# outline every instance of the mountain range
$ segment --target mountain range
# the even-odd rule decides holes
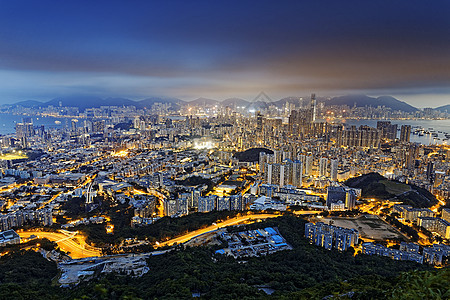
[[[287,103],[291,103],[297,106],[305,106],[310,100],[309,96],[303,97],[287,97],[271,102],[257,101],[253,102],[239,98],[229,98],[222,101],[216,99],[204,98],[200,98],[190,101],[186,101],[178,98],[168,97],[152,97],[137,101],[125,98],[103,98],[91,96],[70,96],[68,97],[59,97],[46,102],[42,102],[34,100],[27,100],[12,104],[13,106],[36,107],[59,106],[78,107],[82,112],[87,108],[94,108],[102,106],[134,106],[140,109],[144,108],[148,108],[157,103],[171,104],[173,109],[177,110],[182,107],[190,105],[203,106],[213,106],[215,105],[235,107],[244,107],[250,110],[257,110],[267,108],[271,105],[281,108]],[[405,102],[390,96],[371,97],[366,95],[347,95],[330,98],[317,98],[318,103],[323,102],[326,106],[333,105],[343,105],[361,107],[369,106],[373,107],[384,106],[396,110],[407,112],[414,112],[419,110]],[[437,110],[450,112],[450,104],[436,108]]]

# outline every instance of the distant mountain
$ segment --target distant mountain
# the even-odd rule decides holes
[[[246,107],[251,103],[248,101],[243,99],[237,98],[230,98],[223,100],[221,103],[222,106],[237,107]]]
[[[287,103],[295,104],[297,106],[303,106],[303,101],[298,97],[286,97],[279,100],[273,102],[274,105],[280,108],[284,107],[286,104]]]
[[[199,98],[192,101],[185,101],[177,98],[169,97],[151,97],[141,100],[136,101],[125,98],[103,98],[92,96],[79,96],[59,97],[46,102],[42,102],[33,100],[22,101],[15,104],[25,107],[45,107],[50,105],[58,107],[60,103],[64,106],[77,107],[82,111],[89,108],[104,106],[134,106],[140,109],[149,108],[156,103],[172,104],[172,109],[178,110],[181,107],[188,105],[204,106],[219,105],[223,106],[238,107],[242,106],[249,110],[260,110],[267,109],[270,105],[274,105],[280,108],[284,107],[287,103],[291,103],[301,107],[308,104],[310,97],[287,97],[272,102],[262,101],[269,98],[261,94],[256,101],[251,102],[240,98],[230,98],[221,102],[215,99],[205,98]],[[418,109],[404,102],[389,96],[382,96],[377,98],[364,95],[348,95],[329,99],[321,98],[317,98],[318,102],[322,102],[326,105],[346,105],[352,108],[355,104],[357,107],[372,106],[372,107],[383,106],[388,107],[394,110],[399,110],[407,112],[413,112],[418,111]],[[450,112],[450,104],[436,108],[437,110],[444,111],[446,110]]]
[[[22,101],[14,104],[17,106],[28,107],[39,107],[46,106],[45,103],[35,100],[24,100],[26,101]]]
[[[438,111],[450,113],[450,104],[448,105],[446,105],[435,108],[435,110],[440,110]]]
[[[325,105],[346,105],[350,107],[357,106],[355,107],[373,106],[371,107],[383,106],[388,107],[394,110],[398,110],[408,112],[413,112],[418,111],[418,109],[408,104],[393,97],[389,96],[381,96],[377,98],[371,97],[364,95],[349,95],[345,96],[335,97],[327,101],[324,101]]]
[[[263,148],[252,148],[246,150],[242,152],[236,152],[233,156],[242,162],[255,162],[259,161],[259,157],[261,151],[267,154],[273,154],[273,151],[269,149]]]
[[[180,108],[180,105],[182,105],[186,104],[186,102],[182,100],[177,98],[165,97],[152,97],[142,100],[138,101],[133,105],[135,105],[139,108],[149,108],[155,104],[155,103],[172,104],[176,110]]]
[[[257,111],[260,110],[267,109],[269,108],[269,104],[263,101],[255,101],[257,102],[252,102],[245,108],[250,111],[251,110]]]
[[[78,107],[82,112],[87,108],[97,108],[103,106],[134,106],[141,109],[147,107],[149,108],[156,103],[168,103],[173,105],[175,110],[185,103],[183,100],[177,98],[163,97],[153,97],[137,101],[132,100],[125,98],[115,98],[113,97],[104,99],[99,97],[87,96],[70,96],[66,97],[58,97],[46,102],[41,102],[33,100],[22,101],[15,104],[16,106],[31,107],[43,107],[52,106],[57,107],[60,105],[68,107]]]
[[[117,105],[118,103],[117,98],[109,98],[112,102],[107,102],[103,99],[98,97],[86,96],[70,96],[66,97],[61,97],[55,98],[45,103],[45,106],[52,106],[57,107],[61,104],[62,106],[69,107],[78,107],[82,111],[87,108],[98,107],[105,105]]]
[[[200,98],[193,100],[185,103],[185,104],[196,105],[219,105],[220,103],[220,101],[214,99],[204,98]]]

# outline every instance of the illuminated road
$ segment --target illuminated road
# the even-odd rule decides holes
[[[157,211],[158,213],[156,214],[160,217],[164,217],[164,202],[166,198],[166,196],[160,192],[152,188],[147,192],[135,189],[134,190],[134,194],[141,194],[150,195],[156,197],[158,200]]]
[[[220,222],[215,225],[211,225],[205,228],[194,231],[173,239],[161,243],[156,247],[170,246],[176,243],[178,244],[186,242],[193,238],[208,232],[216,230],[224,227],[231,226],[246,222],[253,222],[259,219],[264,219],[278,217],[282,215],[276,214],[249,214],[251,215],[246,215],[238,217],[233,218],[222,222]]]
[[[97,250],[87,249],[84,248],[85,244],[80,245],[72,239],[75,235],[71,238],[66,235],[62,233],[56,232],[34,231],[27,231],[23,232],[17,232],[21,238],[29,238],[32,234],[40,238],[46,238],[53,242],[57,242],[58,246],[65,252],[69,252],[69,256],[74,259],[81,258],[97,256],[101,256],[101,252]]]
[[[294,211],[292,212],[296,215],[313,214],[318,214],[324,211],[305,211],[299,210],[298,211]]]

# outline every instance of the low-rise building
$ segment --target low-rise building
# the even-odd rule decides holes
[[[8,230],[6,231],[0,232],[0,246],[5,246],[11,244],[19,244],[20,242],[20,236],[13,230]]]

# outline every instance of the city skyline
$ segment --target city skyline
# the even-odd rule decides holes
[[[448,2],[436,1],[431,4],[419,2],[395,3],[384,1],[373,3],[324,1],[320,3],[286,2],[276,5],[271,1],[259,2],[256,7],[251,1],[222,4],[203,2],[185,3],[179,2],[159,3],[135,2],[132,6],[116,2],[98,2],[89,5],[78,2],[61,3],[21,1],[1,4],[0,23],[3,29],[0,39],[0,105],[30,99],[43,101],[75,94],[140,99],[151,96],[165,96],[191,100],[200,97],[225,99],[231,97],[251,99],[260,91],[265,91],[274,98],[307,95],[313,92],[325,97],[349,94],[391,95],[416,107],[434,107],[449,104],[450,56]]]
[[[0,225],[0,299],[268,299],[414,299],[446,298],[450,293],[450,60],[450,2],[440,1],[288,1],[143,1],[38,1],[0,1]]]

